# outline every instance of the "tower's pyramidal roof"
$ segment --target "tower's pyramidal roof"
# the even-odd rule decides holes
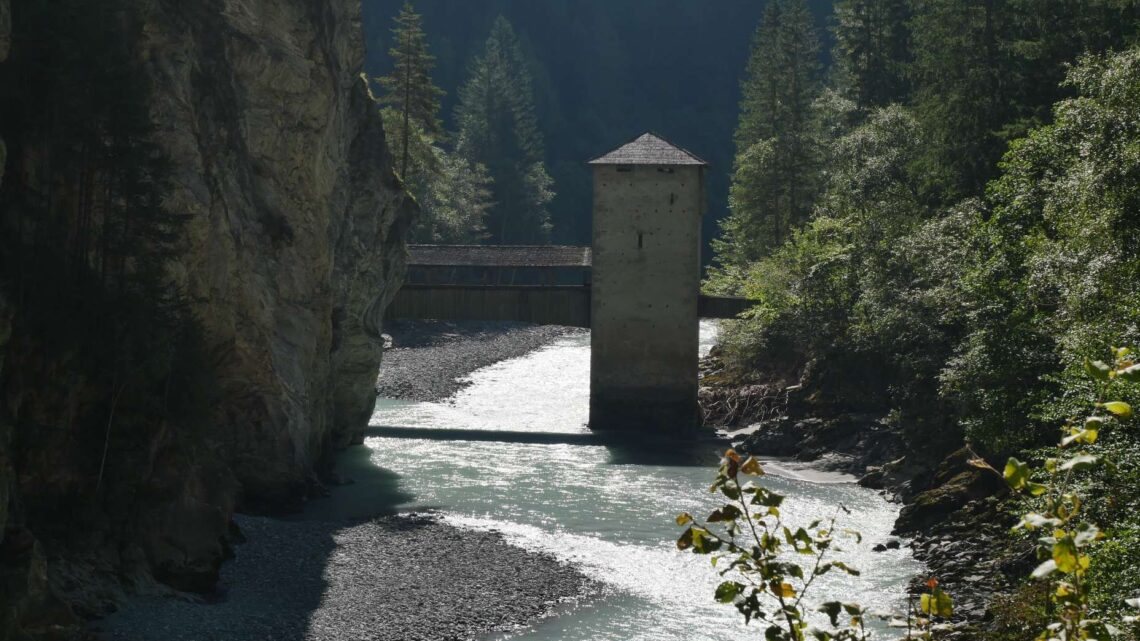
[[[604,155],[589,162],[590,165],[672,165],[709,166],[706,162],[690,152],[669,142],[663,138],[652,133],[645,133],[632,141]]]

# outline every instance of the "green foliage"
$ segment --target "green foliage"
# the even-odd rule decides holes
[[[1051,606],[1049,599],[1051,593],[1050,586],[1043,582],[1027,582],[1008,594],[997,594],[989,607],[994,616],[987,638],[991,641],[1026,641],[1029,637],[1026,630],[1033,631],[1045,629],[1050,622]]]
[[[439,99],[444,93],[433,85],[431,74],[435,59],[429,52],[420,17],[407,2],[396,19],[391,54],[394,67],[389,75],[377,79],[388,92],[379,101],[390,106],[381,110],[386,132],[394,133],[401,153],[400,175],[406,187],[416,198],[420,206],[420,212],[409,235],[409,240],[422,243],[476,243],[485,237],[485,220],[492,205],[492,180],[486,168],[444,148],[442,144],[445,135],[439,117]]]
[[[544,243],[549,237],[551,225],[547,206],[553,197],[552,181],[544,165],[544,151],[535,113],[531,74],[516,34],[507,20],[501,17],[495,23],[482,53],[471,65],[469,78],[460,93],[461,101],[456,113],[459,130],[456,152],[471,164],[486,166],[493,181],[493,203],[487,217],[487,230],[492,241],[498,243]]]
[[[380,99],[381,103],[393,106],[400,115],[399,119],[386,119],[387,131],[395,133],[400,148],[400,174],[406,181],[411,161],[413,139],[439,140],[443,134],[443,125],[439,119],[440,97],[445,93],[435,86],[431,76],[436,59],[429,52],[421,17],[408,1],[395,19],[396,25],[392,32],[394,45],[389,51],[394,66],[390,74],[376,79],[386,91]]]
[[[743,371],[797,358],[814,361],[812,389],[846,407],[916,406],[927,416],[938,387],[938,375],[955,344],[964,313],[956,286],[969,261],[968,229],[981,218],[975,207],[966,206],[938,217],[921,200],[913,167],[923,142],[916,121],[906,109],[896,106],[871,111],[863,124],[843,132],[829,146],[829,181],[817,203],[813,220],[774,253],[743,268],[713,270],[707,288],[744,294],[758,302],[749,319],[725,331],[726,363]]]
[[[1003,76],[1009,68],[1007,53],[1001,48],[1000,37],[1007,16],[1002,3],[977,0],[924,0],[913,3],[914,11],[910,26],[915,47],[909,76],[914,86],[913,100],[916,113],[930,140],[924,155],[924,168],[929,188],[939,191],[947,200],[978,193],[994,172],[994,164],[1000,154],[1003,142],[997,134],[997,128],[1008,116],[1008,102],[1003,94]]]
[[[883,107],[893,103],[903,103],[909,94],[908,67],[910,55],[910,38],[908,21],[911,9],[907,0],[841,0],[835,3],[835,64],[832,73],[849,92],[856,103],[867,108]]]
[[[767,254],[791,236],[792,230],[807,219],[818,187],[818,140],[813,136],[817,122],[815,102],[820,94],[819,42],[813,19],[804,0],[774,0],[767,5],[762,22],[757,32],[742,89],[741,115],[736,135],[737,153],[729,202],[731,214],[722,224],[724,240],[714,246],[720,263],[727,268],[738,267]]]
[[[409,163],[404,180],[405,187],[414,195],[421,209],[408,236],[409,242],[453,244],[473,244],[485,238],[485,219],[492,204],[491,179],[485,167],[473,164],[455,152],[449,151],[439,144],[413,122],[410,129]],[[386,131],[397,131],[403,116],[396,109],[386,108],[381,111]]]
[[[1129,348],[1112,349],[1111,364],[1100,361],[1086,361],[1084,369],[1097,391],[1092,414],[1082,419],[1069,419],[1062,431],[1062,438],[1054,456],[1047,458],[1044,464],[1045,483],[1033,482],[1034,470],[1015,458],[1010,458],[1002,475],[1012,489],[1040,499],[1040,510],[1025,513],[1016,528],[1042,534],[1037,541],[1038,566],[1030,576],[1034,579],[1051,581],[1050,599],[1054,607],[1050,622],[1038,637],[1041,641],[1089,639],[1108,641],[1111,627],[1107,622],[1093,617],[1091,612],[1093,588],[1091,571],[1093,546],[1106,537],[1100,528],[1085,517],[1086,498],[1077,483],[1081,474],[1102,464],[1101,458],[1090,452],[1104,430],[1115,420],[1126,421],[1132,417],[1132,408],[1127,402],[1110,400],[1114,380],[1131,380],[1135,363]],[[1110,564],[1111,556],[1105,556],[1102,567]]]
[[[1140,275],[1140,254],[1131,238],[1138,226],[1134,213],[1140,205],[1140,160],[1134,150],[1140,143],[1140,127],[1133,116],[1140,107],[1140,51],[1134,50],[1109,57],[1089,57],[1071,71],[1068,82],[1080,95],[1057,104],[1054,123],[1015,143],[1003,163],[1004,175],[990,186],[991,219],[975,231],[984,250],[962,284],[974,308],[970,331],[945,376],[948,388],[960,401],[970,437],[992,449],[1042,444],[1050,423],[1071,414],[1074,408],[1062,390],[1086,388],[1083,357],[1105,343],[1136,339],[1140,314],[1132,285]],[[1024,416],[1034,417],[1027,430],[1009,431],[1008,424],[1025,423]]]
[[[806,599],[819,578],[833,571],[858,576],[861,572],[835,557],[844,538],[861,542],[860,533],[836,526],[840,513],[851,514],[841,505],[830,519],[813,521],[807,528],[785,525],[780,508],[786,499],[756,481],[766,473],[754,457],[743,458],[733,450],[727,450],[710,491],[721,495],[728,501],[702,521],[685,512],[675,519],[678,526],[687,527],[676,541],[678,549],[709,556],[725,580],[715,589],[714,598],[720,603],[733,605],[744,617],[747,624],[755,620],[765,625],[765,638],[769,641],[841,640],[866,641],[871,637],[866,625],[871,614],[856,602],[824,602],[813,608]],[[953,616],[953,599],[938,587],[936,579],[927,583],[931,591],[920,595],[919,606],[891,623],[908,629],[908,638],[930,638],[934,620]],[[811,624],[811,610],[827,615],[831,629],[820,628]]]

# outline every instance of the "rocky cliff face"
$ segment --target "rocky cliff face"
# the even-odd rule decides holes
[[[382,306],[403,277],[402,235],[412,207],[394,178],[375,108],[359,75],[364,59],[359,0],[316,2],[305,0],[200,2],[153,1],[147,8],[145,43],[154,94],[153,112],[160,142],[176,164],[172,208],[191,215],[188,258],[179,267],[191,299],[221,357],[225,420],[234,467],[247,503],[278,506],[302,495],[311,472],[331,441],[344,442],[365,423],[373,398],[371,388],[381,349],[363,330],[364,314],[378,298]]]
[[[364,55],[359,0],[130,0],[143,26],[142,45],[157,142],[174,166],[167,208],[190,218],[173,272],[202,325],[221,395],[208,430],[189,431],[176,424],[142,426],[136,447],[107,466],[107,498],[94,508],[76,497],[90,488],[98,458],[72,425],[94,406],[93,382],[68,377],[68,363],[39,357],[15,332],[9,346],[5,330],[13,313],[0,284],[0,355],[9,354],[5,402],[0,405],[0,533],[0,552],[23,553],[22,588],[6,576],[0,601],[47,602],[42,593],[53,592],[85,614],[96,614],[117,588],[88,590],[92,578],[115,574],[137,588],[151,585],[151,576],[180,589],[209,589],[227,549],[226,538],[233,509],[278,510],[296,506],[313,490],[320,467],[336,447],[354,440],[370,414],[381,351],[376,321],[403,277],[403,236],[415,208],[394,176],[380,120],[360,74]],[[103,513],[85,522],[103,524],[82,548],[50,549],[68,519],[60,515],[80,504]],[[41,605],[0,610],[0,638],[21,626],[30,631],[29,611],[44,612]],[[9,0],[0,0],[0,62],[8,46]]]

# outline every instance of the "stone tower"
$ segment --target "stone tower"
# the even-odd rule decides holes
[[[592,339],[590,425],[594,430],[631,430],[688,432],[699,425],[697,366],[699,329],[698,302],[701,272],[701,221],[705,208],[705,161],[653,134],[647,134],[589,163],[594,170],[593,253],[591,322]]]

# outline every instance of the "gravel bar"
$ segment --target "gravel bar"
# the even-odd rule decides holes
[[[467,385],[461,379],[474,371],[504,360],[520,357],[572,332],[585,331],[572,328],[499,322],[469,322],[399,321],[385,325],[385,332],[392,337],[392,347],[386,350],[377,383],[377,392],[381,397],[424,402],[440,400],[451,396]]]
[[[235,548],[235,557],[223,566],[218,592],[208,598],[133,597],[116,613],[92,626],[95,637],[116,641],[464,641],[523,627],[597,593],[602,588],[576,569],[553,558],[508,544],[498,533],[453,528],[430,515],[408,514],[350,521],[340,512],[325,518],[278,519],[247,516],[234,517],[246,541]],[[576,329],[498,323],[440,323],[416,321],[388,326],[394,346],[386,351],[377,390],[384,397],[428,401],[449,397],[464,386],[456,379],[499,361],[524,355]]]
[[[205,602],[156,597],[136,597],[115,614],[94,625],[96,636],[117,641],[414,641],[465,640],[524,626],[586,596],[591,584],[580,572],[550,557],[509,545],[497,533],[462,530],[421,515],[405,515],[352,524],[317,521],[287,521],[256,517],[237,517],[248,542],[237,547],[235,558],[224,566],[218,597]]]

